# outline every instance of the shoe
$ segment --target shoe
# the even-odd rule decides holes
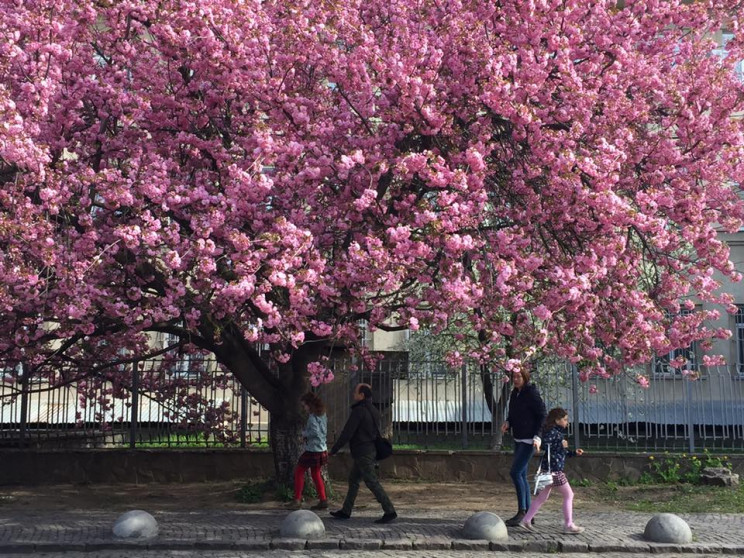
[[[336,511],[331,511],[330,514],[333,518],[342,520],[346,520],[350,519],[351,516],[342,510],[338,510]]]
[[[287,508],[291,510],[298,510],[302,508],[302,504],[301,500],[293,500],[293,501],[287,504]]]
[[[519,522],[519,527],[530,532],[537,532],[536,528],[531,525],[533,524],[523,521]]]
[[[376,520],[374,520],[374,523],[382,524],[389,523],[393,521],[398,517],[396,512],[392,512],[390,513],[386,513],[380,518]]]
[[[582,527],[572,524],[572,525],[565,527],[563,531],[564,534],[577,534],[582,533],[585,529],[586,528]]]
[[[519,510],[519,512],[513,517],[505,521],[505,525],[509,527],[517,527],[520,523],[526,514],[526,510]]]
[[[310,507],[310,510],[324,510],[328,508],[328,504],[327,500],[320,500],[317,504]]]

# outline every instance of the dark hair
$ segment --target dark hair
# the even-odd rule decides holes
[[[531,379],[531,374],[529,370],[525,369],[522,369],[518,371],[512,373],[512,379],[514,374],[520,374],[523,380],[525,385],[529,384],[529,383]]]
[[[308,392],[303,395],[300,399],[300,401],[308,406],[310,413],[319,416],[324,415],[326,411],[325,405],[321,398],[314,393]]]
[[[568,412],[564,408],[560,407],[557,407],[550,410],[548,414],[546,419],[544,428],[546,431],[550,429],[556,425],[558,420],[568,416]]]
[[[363,384],[359,384],[358,388],[358,392],[363,395],[365,399],[371,399],[373,394],[372,393],[371,386],[368,384],[361,383]]]

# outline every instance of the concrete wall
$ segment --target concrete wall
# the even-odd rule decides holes
[[[88,484],[201,482],[264,478],[273,476],[273,460],[270,452],[235,450],[81,450],[74,451],[3,450],[1,454],[0,485]],[[389,479],[443,481],[455,481],[484,480],[498,482],[511,482],[508,473],[511,462],[511,453],[426,451],[412,451],[398,450],[393,457],[381,463],[382,476]],[[636,480],[649,464],[648,454],[607,454],[589,454],[567,462],[567,475],[573,479],[589,479],[594,481],[627,479]],[[352,459],[344,454],[330,460],[329,473],[332,478],[345,479]],[[744,475],[744,456],[730,456],[735,472]]]

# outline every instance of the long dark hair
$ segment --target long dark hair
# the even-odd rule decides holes
[[[300,399],[300,401],[308,406],[310,413],[319,416],[323,416],[326,412],[326,408],[324,403],[321,398],[314,393],[308,392],[303,395]]]
[[[569,415],[568,413],[563,407],[557,407],[550,410],[545,421],[544,431],[548,431],[552,428],[557,425],[557,421]]]
[[[521,370],[513,372],[512,377],[516,374],[522,375],[521,376],[523,380],[523,387],[526,386],[530,383],[531,379],[531,373],[529,370],[525,369],[521,369]]]

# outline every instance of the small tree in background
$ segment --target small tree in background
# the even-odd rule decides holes
[[[6,361],[24,361],[30,373],[70,381],[80,371],[121,359],[122,351],[146,352],[150,332],[174,334],[185,345],[211,352],[271,413],[271,442],[280,479],[288,479],[299,449],[300,395],[312,384],[333,379],[326,360],[335,346],[355,350],[360,319],[375,329],[394,316],[395,327],[443,329],[454,315],[466,320],[480,342],[466,357],[510,371],[542,351],[584,363],[584,377],[617,373],[622,365],[726,333],[704,327],[714,312],[680,315],[680,302],[688,296],[728,304],[712,274],[739,279],[716,230],[736,231],[741,222],[742,131],[742,87],[732,72],[742,55],[739,35],[727,45],[731,58],[712,56],[712,34],[724,25],[738,31],[739,2],[612,2],[352,1],[185,2],[173,0],[29,0],[0,6],[0,351]]]

